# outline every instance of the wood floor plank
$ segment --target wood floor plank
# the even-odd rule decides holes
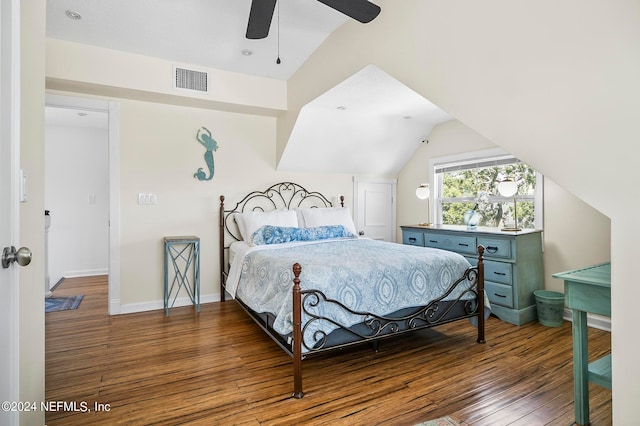
[[[234,301],[202,305],[199,315],[192,306],[174,308],[168,318],[163,310],[115,316],[107,315],[107,276],[67,279],[54,292],[54,297],[79,294],[85,295],[78,309],[46,314],[46,400],[85,403],[92,409],[87,413],[64,410],[46,412],[47,425],[228,425],[327,425],[408,425],[448,415],[466,425],[567,425],[573,422],[572,340],[570,322],[554,329],[533,323],[517,327],[490,316],[487,322],[487,344],[476,344],[476,330],[465,320],[382,341],[377,352],[365,345],[306,359],[303,364],[304,399],[291,399],[293,384],[291,358],[272,342]],[[590,384],[592,426],[611,425],[611,391]],[[590,357],[599,357],[610,352],[610,334],[600,330],[589,329]],[[93,412],[94,403],[104,404],[108,411]]]

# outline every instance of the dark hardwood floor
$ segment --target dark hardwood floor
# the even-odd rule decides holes
[[[476,331],[466,320],[382,342],[376,354],[367,345],[303,361],[305,398],[292,400],[292,368],[290,358],[257,327],[234,301],[202,305],[199,315],[192,306],[175,308],[167,319],[163,310],[115,316],[107,315],[107,276],[67,279],[54,292],[54,296],[81,294],[86,296],[77,310],[46,313],[46,400],[67,402],[68,406],[46,414],[47,425],[264,425],[291,424],[408,425],[447,415],[465,425],[573,425],[573,397],[571,323],[552,329],[533,323],[518,327],[490,317],[487,324],[487,344],[475,344]],[[610,390],[590,384],[592,426],[612,425]],[[590,328],[590,358],[596,358],[610,352],[610,334]],[[103,411],[94,411],[97,402]]]

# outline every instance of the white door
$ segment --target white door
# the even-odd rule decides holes
[[[395,228],[396,216],[395,214],[396,180],[376,179],[370,179],[354,178],[355,209],[354,216],[356,228],[361,235],[368,238],[392,242],[395,242],[396,236]]]
[[[17,245],[18,233],[18,168],[17,154],[19,146],[17,133],[18,129],[17,102],[19,85],[17,83],[19,67],[14,54],[18,50],[17,37],[18,30],[16,12],[18,0],[8,1],[2,0],[0,8],[0,249]],[[18,278],[17,267],[13,261],[7,268],[0,267],[0,340],[0,403],[18,401],[19,390],[18,363],[19,358],[18,319]],[[9,412],[4,405],[0,410],[0,425],[18,425],[18,412]]]

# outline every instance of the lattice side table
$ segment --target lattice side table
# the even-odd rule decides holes
[[[163,239],[165,248],[164,255],[165,259],[164,270],[164,308],[167,317],[175,303],[179,292],[184,288],[191,301],[196,307],[196,311],[200,312],[200,241],[199,237],[193,236],[170,236]]]

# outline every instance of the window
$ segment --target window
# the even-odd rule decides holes
[[[478,226],[501,227],[514,225],[514,198],[501,196],[497,189],[497,184],[507,177],[515,179],[519,188],[516,195],[518,226],[524,229],[531,228],[542,228],[542,175],[525,163],[510,155],[505,154],[486,156],[475,155],[466,158],[462,157],[436,160],[432,164],[436,222],[444,224],[464,224],[463,217],[468,210],[477,210],[482,217]]]

